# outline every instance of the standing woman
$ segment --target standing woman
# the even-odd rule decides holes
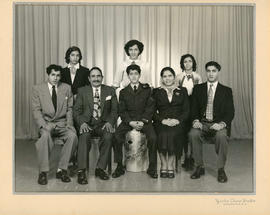
[[[61,77],[61,81],[70,85],[71,85],[73,96],[74,94],[74,100],[76,99],[78,88],[82,87],[89,84],[88,78],[89,74],[89,69],[80,65],[82,57],[81,51],[78,47],[74,46],[71,47],[67,49],[65,56],[65,60],[68,65],[63,69]]]
[[[160,178],[174,178],[174,167],[175,155],[179,155],[182,150],[182,145],[184,129],[184,125],[185,121],[188,117],[189,113],[189,104],[187,92],[185,88],[181,87],[177,87],[175,71],[171,67],[166,67],[162,69],[160,74],[161,78],[161,87],[157,88],[153,90],[153,97],[156,103],[156,108],[157,110],[153,118],[157,136],[158,149],[161,161]]]
[[[151,78],[150,69],[149,63],[146,62],[140,59],[139,57],[142,53],[144,49],[144,47],[143,43],[137,40],[131,40],[126,43],[124,48],[125,52],[128,57],[129,58],[125,61],[121,62],[118,66],[117,70],[115,74],[113,83],[113,87],[118,88],[123,88],[127,86],[130,82],[127,75],[126,70],[126,69],[129,65],[134,64],[138,65],[141,69],[141,75],[140,82],[143,83],[148,83],[149,85],[153,85],[149,82],[151,82]]]
[[[181,57],[180,62],[180,66],[182,70],[182,72],[178,75],[177,76],[177,81],[181,87],[185,87],[187,89],[189,100],[190,106],[191,108],[191,98],[193,89],[196,84],[198,84],[202,83],[202,79],[200,75],[196,72],[197,65],[194,57],[190,54],[186,54]],[[193,169],[194,161],[192,157],[192,146],[189,145],[188,134],[192,126],[191,120],[189,115],[187,122],[186,120],[185,130],[184,135],[185,133],[185,139],[183,147],[185,155],[185,157],[184,164],[181,166],[185,168],[186,171]]]

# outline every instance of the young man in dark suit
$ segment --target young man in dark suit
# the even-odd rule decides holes
[[[77,98],[74,106],[73,113],[74,119],[78,127],[79,133],[78,156],[78,184],[87,184],[86,170],[90,147],[91,147],[90,142],[91,136],[100,136],[101,138],[99,146],[100,155],[97,163],[97,167],[95,171],[96,176],[103,180],[109,180],[109,175],[105,172],[108,162],[109,155],[112,143],[112,138],[114,131],[114,126],[118,117],[117,112],[117,108],[118,104],[114,88],[102,84],[103,77],[102,72],[98,67],[93,67],[90,71],[89,78],[90,86],[85,86],[79,89]]]
[[[127,67],[126,72],[127,72],[130,83],[129,85],[120,91],[119,102],[119,114],[121,118],[122,122],[116,130],[115,136],[116,140],[114,149],[115,155],[115,161],[118,164],[116,169],[112,175],[113,179],[119,177],[125,173],[124,168],[122,164],[122,148],[125,141],[125,136],[128,131],[135,129],[142,132],[146,134],[147,140],[147,144],[149,155],[149,166],[147,172],[148,175],[153,178],[157,178],[157,156],[156,135],[152,123],[152,119],[155,109],[155,104],[153,99],[151,96],[151,89],[148,84],[141,84],[139,81],[141,70],[138,65],[133,64]]]
[[[215,143],[215,148],[218,158],[217,162],[218,172],[218,182],[223,183],[227,181],[227,177],[224,168],[226,162],[228,143],[228,137],[230,133],[231,122],[234,117],[234,107],[232,89],[223,85],[218,82],[218,77],[221,67],[217,62],[211,61],[205,65],[207,80],[207,82],[195,86],[193,91],[192,100],[191,114],[193,125],[189,135],[191,143],[193,147],[193,151],[196,167],[195,172],[191,175],[191,179],[198,179],[202,175],[204,175],[205,171],[203,161],[203,157],[202,148],[203,138],[207,138],[211,140]]]
[[[78,47],[74,46],[71,46],[66,52],[65,59],[67,64],[68,64],[62,71],[61,78],[61,82],[69,84],[71,87],[74,98],[75,100],[78,92],[78,88],[82,87],[86,85],[89,85],[89,81],[88,78],[89,72],[88,68],[84,67],[80,64],[81,62],[82,56],[81,51]]]

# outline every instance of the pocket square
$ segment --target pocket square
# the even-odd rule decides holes
[[[111,96],[107,96],[105,100],[107,100],[105,101],[111,100]]]

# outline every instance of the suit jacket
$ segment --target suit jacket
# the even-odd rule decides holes
[[[75,79],[74,77],[74,82],[72,83],[70,72],[70,69],[67,67],[63,68],[61,75],[61,82],[69,84],[71,86],[73,95],[76,95],[78,92],[78,88],[82,87],[86,85],[89,85],[89,81],[88,79],[89,73],[89,69],[80,65],[79,69],[76,72]]]
[[[130,121],[142,121],[146,123],[152,121],[152,119],[155,109],[155,103],[151,95],[152,91],[148,84],[143,84],[139,83],[139,85],[136,93],[135,93],[130,84],[126,87],[120,91],[119,100],[119,114],[121,118],[121,119],[124,123],[129,124]]]
[[[93,113],[93,91],[92,86],[85,86],[83,87],[78,89],[78,93],[76,101],[73,109],[73,113],[74,119],[76,123],[79,127],[84,123],[85,123],[89,124],[91,121]],[[101,87],[101,97],[100,95],[101,103],[101,121],[105,123],[105,122],[109,122],[112,125],[114,125],[118,117],[117,111],[118,111],[117,107],[118,105],[117,98],[115,92],[115,90],[111,87],[102,84]]]
[[[217,123],[221,122],[221,121],[225,122],[227,127],[228,131],[230,130],[231,122],[233,120],[235,111],[234,108],[232,89],[223,85],[219,83],[218,83],[216,88],[215,97],[214,95],[213,114],[213,121]],[[196,119],[200,120],[205,117],[208,96],[207,95],[207,82],[194,86],[192,97],[192,101],[191,116],[192,121]]]
[[[157,110],[154,115],[154,121],[161,123],[162,120],[167,118],[178,119],[181,123],[185,121],[188,118],[189,114],[189,101],[186,88],[182,87],[179,87],[174,90],[172,100],[173,101],[169,102],[166,90],[162,88],[157,88],[153,90],[153,97],[155,101],[156,106],[155,104]]]
[[[59,82],[57,89],[57,111],[55,111],[52,101],[51,95],[49,89],[47,81],[46,83],[41,84],[33,87],[32,104],[32,109],[34,118],[39,128],[44,127],[49,123],[53,123],[61,127],[69,126],[73,126],[72,110],[73,104],[73,97],[70,86],[64,83]]]

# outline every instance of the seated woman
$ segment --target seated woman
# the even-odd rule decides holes
[[[180,62],[180,66],[182,70],[179,75],[177,75],[176,79],[180,86],[185,87],[187,90],[189,98],[190,106],[191,108],[191,98],[194,86],[202,83],[202,79],[200,75],[196,72],[197,65],[194,57],[190,54],[186,54],[182,56],[181,57]],[[184,167],[186,171],[191,170],[192,170],[194,164],[194,160],[192,157],[192,149],[191,144],[188,144],[189,140],[188,139],[188,134],[192,126],[192,121],[191,123],[190,115],[186,122],[185,131],[185,140],[183,144],[183,150],[185,154],[185,158],[182,167]]]
[[[153,117],[154,121],[155,128],[157,136],[157,143],[161,161],[160,178],[174,178],[174,163],[175,155],[179,155],[182,149],[183,136],[184,128],[184,124],[189,114],[189,104],[187,92],[186,88],[181,87],[177,87],[175,76],[175,72],[171,67],[166,67],[162,69],[160,74],[161,78],[161,87],[157,88],[153,90],[153,97],[156,103],[156,112]]]
[[[141,69],[142,73],[141,74],[140,82],[143,83],[147,83],[151,85],[151,79],[150,68],[149,63],[146,62],[139,58],[139,57],[142,53],[144,49],[144,44],[137,40],[131,40],[126,43],[124,48],[125,52],[128,57],[129,58],[122,62],[117,66],[117,70],[114,77],[113,83],[113,87],[118,88],[125,88],[130,82],[126,72],[126,69],[129,65],[134,64],[138,65]]]

